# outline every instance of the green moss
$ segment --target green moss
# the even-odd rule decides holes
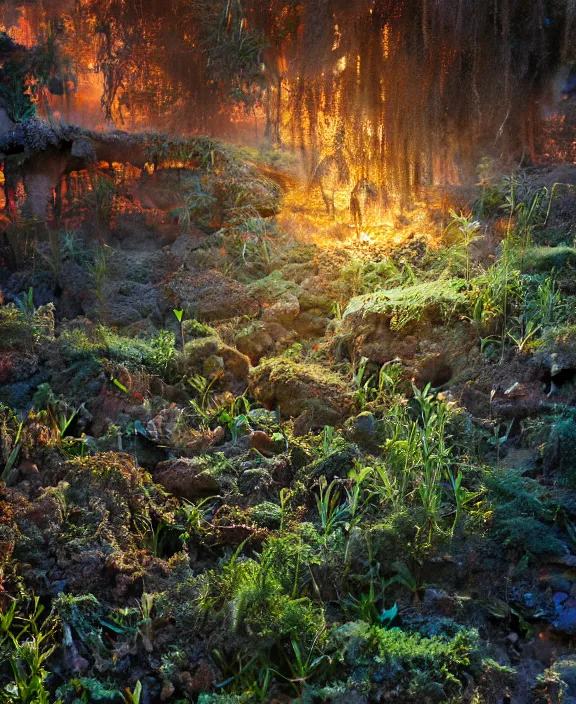
[[[348,390],[342,378],[335,373],[317,364],[295,362],[285,356],[264,361],[252,371],[250,379],[251,388],[255,396],[260,402],[269,407],[279,407],[282,416],[296,417],[307,410],[315,420],[315,426],[331,425],[336,424],[351,410],[351,402]]]
[[[425,317],[432,320],[446,320],[456,313],[465,310],[469,301],[466,291],[469,283],[461,279],[447,279],[430,282],[419,283],[411,286],[389,289],[381,289],[367,295],[354,298],[348,305],[344,313],[344,319],[361,316],[363,318],[373,315],[384,316],[390,318],[391,328],[400,329]]]
[[[484,482],[488,490],[488,499],[494,507],[494,535],[504,548],[528,553],[532,555],[560,555],[565,553],[564,543],[555,535],[552,525],[555,515],[555,506],[549,499],[547,493],[537,481],[523,476],[511,470],[496,470],[485,474]]]
[[[87,701],[94,702],[99,702],[108,701],[117,702],[121,700],[122,696],[122,692],[117,689],[110,683],[104,683],[93,678],[73,678],[57,689],[56,696],[60,698],[65,702],[69,702],[72,704],[80,704]]]
[[[240,695],[228,694],[216,694],[200,693],[198,700],[198,704],[250,704],[253,699],[251,694]]]
[[[186,340],[210,337],[216,335],[216,331],[212,328],[194,319],[183,320],[182,328],[183,326],[184,336]]]
[[[553,270],[560,271],[565,268],[572,268],[576,267],[576,249],[568,246],[559,246],[557,247],[534,247],[529,249],[524,253],[523,260],[523,270],[525,273],[548,272]]]
[[[332,635],[334,646],[351,670],[351,681],[385,687],[397,701],[409,702],[423,701],[440,702],[460,695],[468,680],[469,672],[480,671],[481,665],[477,632],[463,630],[453,638],[436,637],[426,638],[417,633],[408,633],[396,628],[387,630],[361,622],[351,622],[337,629]]]
[[[546,492],[536,480],[522,476],[516,472],[507,469],[489,471],[484,474],[484,482],[489,492],[488,496],[496,511],[496,516],[506,518],[525,515],[534,517],[541,520],[549,520],[553,518],[553,512],[547,503]]]
[[[425,512],[421,509],[401,509],[391,513],[384,521],[374,526],[371,531],[376,550],[380,556],[387,555],[389,560],[393,557],[398,558],[409,553],[414,544],[421,525],[425,525]]]
[[[536,683],[532,690],[533,704],[548,704],[551,702],[561,702],[567,704],[573,701],[576,691],[576,659],[570,655],[566,655],[558,658],[556,662],[542,674],[536,678]]]
[[[556,537],[550,527],[534,518],[526,516],[518,516],[513,518],[499,519],[495,533],[496,538],[500,539],[504,548],[527,552],[537,556],[544,555],[564,555],[566,550],[564,543]]]
[[[246,288],[248,293],[262,303],[270,303],[278,301],[288,294],[292,294],[298,297],[302,294],[302,289],[299,285],[292,281],[285,279],[280,271],[274,271],[269,275],[256,281]]]
[[[279,505],[268,502],[263,502],[252,508],[250,515],[255,524],[259,526],[271,529],[276,529],[280,528],[282,517],[282,510]]]
[[[548,330],[543,334],[541,342],[538,348],[538,353],[540,356],[548,354],[559,353],[570,358],[574,357],[576,360],[576,325],[565,325],[567,326],[556,327]]]
[[[547,473],[554,473],[561,484],[571,487],[576,486],[576,465],[574,461],[576,454],[576,422],[569,418],[563,418],[555,422],[550,428],[549,435],[543,448],[543,458],[544,468]]]
[[[150,372],[165,375],[175,354],[174,345],[174,335],[162,331],[155,337],[151,339],[144,339],[125,337],[104,326],[98,326],[92,329],[78,328],[64,331],[58,339],[61,355],[68,362],[92,362],[106,359],[121,363],[130,369],[147,368]]]

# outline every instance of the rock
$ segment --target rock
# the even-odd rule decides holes
[[[285,297],[268,307],[263,309],[262,319],[267,322],[277,323],[283,326],[289,326],[300,313],[300,304],[297,297],[291,294],[286,294]]]
[[[39,474],[39,470],[37,465],[29,460],[23,459],[18,466],[18,470],[21,476],[25,478],[33,478]]]
[[[130,281],[114,281],[105,285],[103,304],[96,303],[94,308],[90,309],[90,316],[99,319],[103,312],[107,325],[121,327],[127,327],[143,319],[149,318],[156,323],[161,323],[161,316],[158,301],[158,296],[156,287],[150,284],[141,284]]]
[[[303,292],[302,288],[292,280],[284,278],[280,271],[274,271],[268,276],[258,280],[248,286],[248,290],[251,296],[255,298],[263,306],[271,306],[279,301],[288,299],[292,296],[298,298]]]
[[[433,354],[426,357],[423,361],[418,364],[418,369],[416,375],[416,384],[419,389],[423,389],[429,384],[434,388],[442,387],[450,381],[453,375],[452,367],[449,362],[445,360],[441,354]]]
[[[445,599],[449,596],[446,591],[430,588],[425,591],[423,602],[425,604],[433,604],[439,600]]]
[[[571,568],[576,567],[576,555],[568,554],[565,555],[557,556],[550,559],[553,564],[563,565]]]
[[[210,270],[202,272],[181,270],[175,274],[168,287],[172,295],[173,300],[167,301],[167,307],[170,311],[174,306],[174,300],[179,301],[180,307],[194,311],[199,318],[208,321],[224,320],[244,316],[252,317],[259,313],[259,306],[257,301],[249,295],[243,285],[215,270]]]
[[[264,326],[265,331],[270,335],[274,342],[276,352],[280,349],[289,347],[294,342],[294,333],[287,330],[279,324],[274,322],[267,322]]]
[[[170,442],[182,415],[182,407],[174,406],[163,410],[147,423],[146,430],[148,437],[155,442]]]
[[[250,359],[237,350],[227,345],[216,335],[211,336],[193,340],[185,344],[184,363],[188,374],[198,373],[210,375],[222,371],[236,381],[244,381],[248,379],[250,368]]]
[[[355,443],[370,452],[376,452],[378,448],[376,425],[376,419],[372,413],[366,411],[351,419],[346,424],[345,431],[345,435],[350,441]]]
[[[351,691],[339,692],[333,695],[330,700],[332,704],[369,704],[368,697],[354,690],[349,690]]]
[[[238,481],[238,489],[245,495],[257,493],[266,493],[274,483],[272,476],[268,470],[261,468],[252,468],[244,471]]]
[[[154,473],[154,481],[159,484],[167,491],[175,495],[189,500],[193,500],[203,497],[215,495],[220,491],[220,484],[211,473],[207,460],[200,458],[189,459],[182,458],[159,463]]]
[[[237,349],[243,354],[249,357],[251,363],[255,366],[260,362],[263,357],[271,356],[280,354],[293,343],[295,335],[287,330],[279,323],[270,321],[266,322],[262,322],[258,321],[241,330],[236,336],[234,342]]]
[[[547,372],[550,378],[553,393],[558,391],[558,386],[572,379],[576,373],[576,328],[569,326],[564,328],[555,328],[545,332],[542,338],[542,346],[536,354],[534,358]]]
[[[568,600],[569,596],[567,593],[563,592],[556,592],[553,596],[553,600],[554,604],[557,609],[565,602]]]
[[[322,337],[326,332],[329,320],[324,312],[318,309],[312,309],[300,314],[293,322],[293,328],[302,339],[306,339]]]
[[[576,698],[576,658],[572,655],[569,654],[559,657],[553,666],[554,671],[566,686],[566,689],[564,693],[566,696],[566,704],[569,704],[568,697],[572,698]]]
[[[0,111],[0,136],[4,137],[6,135],[10,133],[14,128],[16,124],[9,116],[7,110],[1,106]]]
[[[309,412],[311,428],[321,428],[327,425],[338,425],[350,414],[353,404],[344,382],[338,375],[315,364],[297,363],[284,357],[264,361],[250,373],[250,388],[256,399],[269,409],[279,409],[281,417],[298,417],[304,412]]]
[[[563,573],[559,573],[552,570],[549,570],[543,578],[542,582],[553,589],[556,592],[560,592],[569,593],[571,588],[571,584]]]
[[[279,505],[269,502],[263,502],[254,507],[251,512],[251,518],[258,526],[274,530],[280,528],[283,513],[281,508]]]
[[[275,344],[271,335],[262,327],[252,327],[238,334],[235,340],[235,344],[239,351],[250,359],[252,364],[257,365],[263,357],[273,352],[275,348]]]
[[[97,159],[96,151],[93,143],[87,136],[80,136],[73,141],[71,149],[71,156],[81,160],[86,163],[94,163]]]
[[[253,431],[250,435],[251,447],[264,455],[273,455],[277,448],[277,444],[265,431]]]
[[[185,260],[188,255],[191,252],[203,247],[207,238],[199,229],[193,228],[190,231],[179,236],[169,248],[170,254],[180,260]]]
[[[306,471],[310,478],[314,478],[324,476],[329,482],[336,478],[346,478],[350,472],[354,467],[355,462],[361,458],[357,448],[351,447],[333,452],[326,457],[319,460],[311,464]]]
[[[202,375],[207,378],[211,379],[219,375],[224,373],[225,370],[224,359],[216,354],[212,354],[204,360],[202,367]]]
[[[165,701],[169,699],[174,694],[175,690],[175,686],[169,681],[165,681],[163,684],[160,696],[161,701]]]
[[[28,406],[31,400],[33,389],[31,384],[23,382],[17,383],[0,387],[0,402],[14,409],[22,409]]]
[[[543,452],[543,463],[544,471],[548,474],[554,473],[562,479],[564,483],[570,486],[576,485],[576,467],[574,463],[574,458],[576,455],[576,422],[571,419],[563,419],[556,422],[552,427]]]
[[[569,635],[576,635],[576,606],[571,608],[563,609],[558,618],[552,625],[557,630]]]
[[[302,292],[298,297],[301,310],[304,311],[316,310],[321,315],[326,316],[332,313],[334,302],[333,298],[329,295],[326,282],[319,276],[313,276],[302,282]]]

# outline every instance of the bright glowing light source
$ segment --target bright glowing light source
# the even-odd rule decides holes
[[[332,48],[333,52],[334,51],[338,49],[340,45],[342,36],[341,32],[339,30],[339,26],[336,24],[334,27],[334,40]]]

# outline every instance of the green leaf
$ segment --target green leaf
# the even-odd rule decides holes
[[[391,623],[396,617],[398,613],[398,607],[395,603],[394,606],[387,610],[382,611],[379,617],[380,623],[383,625],[387,625]]]
[[[184,311],[182,310],[174,309],[173,312],[175,316],[179,323],[181,323],[183,318]]]
[[[112,378],[112,381],[116,387],[117,387],[122,391],[125,393],[128,393],[128,389],[117,379],[116,378]]]

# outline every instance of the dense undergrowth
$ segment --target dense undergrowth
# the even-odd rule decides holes
[[[173,239],[163,251],[141,221],[122,239],[122,194],[114,183],[96,178],[89,200],[77,203],[85,223],[110,221],[110,245],[92,245],[84,230],[59,232],[29,254],[18,252],[19,274],[4,277],[5,303],[0,308],[0,448],[0,700],[10,702],[174,701],[229,704],[248,702],[440,702],[561,701],[574,676],[569,664],[539,661],[537,681],[526,674],[533,634],[546,623],[566,638],[576,634],[570,618],[576,546],[573,455],[576,448],[576,410],[572,401],[576,329],[573,234],[569,186],[541,187],[522,174],[486,178],[468,214],[447,213],[438,248],[419,236],[386,253],[360,247],[335,267],[317,247],[296,243],[270,218],[279,208],[279,188],[241,159],[210,143],[179,187],[179,202],[170,212]],[[183,156],[160,144],[153,148],[170,162]]]

